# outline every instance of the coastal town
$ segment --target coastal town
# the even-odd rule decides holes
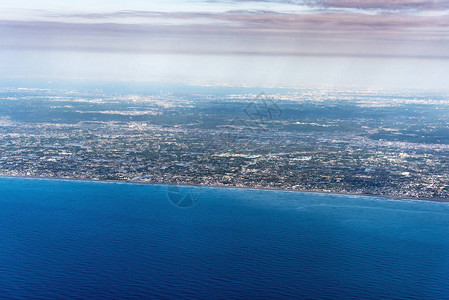
[[[412,91],[406,96],[397,97],[388,91],[308,90],[294,92],[223,94],[130,94],[87,93],[38,89],[2,89],[0,93],[0,175],[33,177],[123,181],[188,185],[244,187],[374,195],[398,198],[449,199],[449,155],[448,102],[445,94],[435,94],[432,99]]]

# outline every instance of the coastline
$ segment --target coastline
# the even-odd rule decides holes
[[[150,182],[145,182],[126,180],[85,179],[75,178],[53,177],[25,176],[5,175],[0,175],[0,178],[14,178],[33,179],[56,180],[75,181],[96,182],[113,183],[134,184],[157,185],[188,186],[206,188],[210,187],[213,188],[221,188],[244,189],[254,190],[279,191],[305,193],[312,193],[336,195],[361,196],[366,197],[375,197],[396,200],[414,200],[421,201],[444,202],[449,202],[449,199],[439,198],[429,198],[407,197],[388,195],[365,194],[341,192],[334,192],[315,190],[302,190],[292,189],[274,188],[252,187],[225,185],[206,185],[185,183],[185,184]]]

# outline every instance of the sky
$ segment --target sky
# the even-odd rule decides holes
[[[336,85],[377,87],[432,88],[444,89],[449,87],[449,1],[397,0],[220,0],[121,0],[34,1],[16,0],[1,0],[0,5],[0,79],[13,78],[117,80],[124,81],[143,81],[208,85],[279,87],[332,86]]]

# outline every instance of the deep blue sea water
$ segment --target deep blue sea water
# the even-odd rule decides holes
[[[449,204],[425,201],[393,200],[369,197],[220,188],[203,188],[200,201],[192,208],[178,208],[167,199],[167,186],[16,178],[0,178],[0,298],[83,299],[106,298],[217,299],[272,299],[276,298],[297,299],[449,299]]]

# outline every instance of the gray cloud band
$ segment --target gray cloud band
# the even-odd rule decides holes
[[[247,2],[259,2],[263,3],[265,2],[301,5],[322,8],[348,8],[362,9],[391,10],[444,10],[449,8],[449,1],[443,0],[438,1],[420,0],[231,0],[230,2],[238,3]],[[223,1],[210,0],[207,2],[216,3]]]
[[[145,16],[151,19],[173,19],[184,20],[185,24],[179,25],[162,25],[157,22],[149,24],[89,23],[92,18],[97,19],[106,18],[112,14],[71,15],[77,18],[84,18],[84,22],[77,20],[78,23],[33,21],[0,21],[0,48],[29,49],[47,49],[87,51],[167,53],[194,54],[237,55],[360,57],[423,58],[447,59],[447,49],[449,45],[449,16],[418,16],[403,14],[384,14],[368,15],[360,13],[331,13],[289,14],[274,12],[252,12],[238,11],[223,13],[176,13],[127,11],[114,13],[120,15],[140,17]],[[207,26],[197,23],[198,18],[210,20]],[[70,15],[59,15],[66,16],[70,21]]]

